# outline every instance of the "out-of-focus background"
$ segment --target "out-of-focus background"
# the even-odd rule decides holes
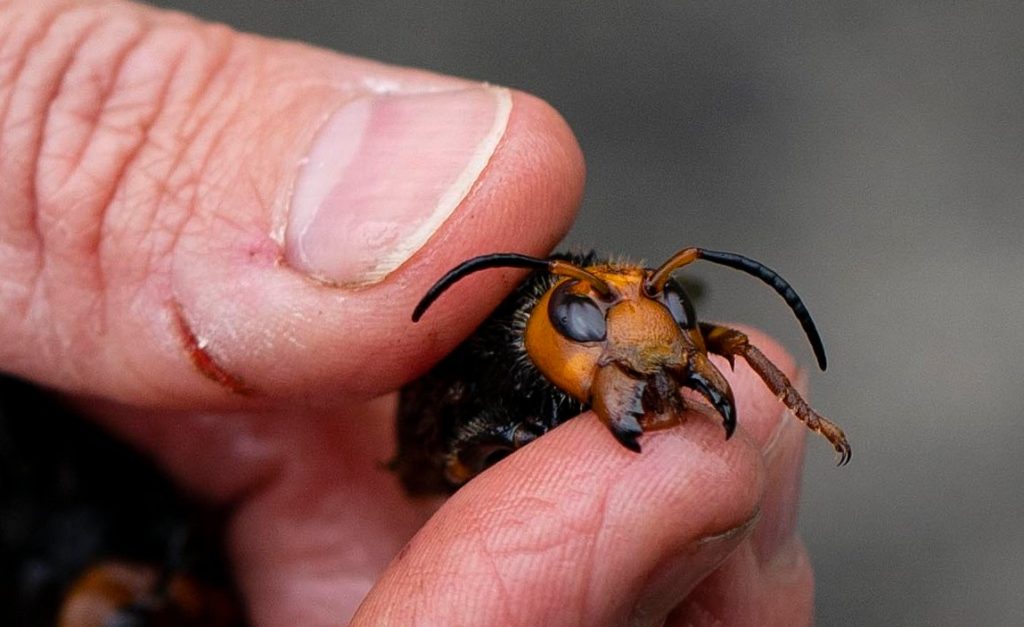
[[[817,571],[819,625],[1015,625],[1024,619],[1024,318],[1024,4],[1015,1],[964,3],[831,2],[813,3],[697,3],[661,1],[622,3],[497,2],[493,0],[247,1],[157,1],[247,30],[306,41],[356,55],[517,87],[545,98],[564,114],[582,143],[590,172],[580,221],[567,242],[658,262],[685,245],[740,251],[781,271],[805,298],[823,333],[830,356],[829,372],[810,374],[814,404],[845,427],[855,449],[852,464],[836,470],[831,450],[816,438],[809,443],[801,527]],[[703,316],[758,325],[777,335],[809,369],[814,361],[791,315],[771,292],[749,278],[712,267],[698,272],[712,287]]]

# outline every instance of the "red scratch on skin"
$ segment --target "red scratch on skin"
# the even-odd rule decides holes
[[[230,373],[223,367],[201,346],[185,317],[181,304],[175,300],[172,304],[172,308],[180,336],[186,352],[196,369],[204,376],[232,392],[241,395],[249,395],[255,391],[238,377]]]

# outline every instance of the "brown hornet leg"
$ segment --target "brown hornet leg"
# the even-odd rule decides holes
[[[749,343],[747,336],[740,331],[719,325],[700,323],[700,329],[704,336],[708,351],[726,357],[731,363],[735,354],[743,357],[771,391],[810,429],[826,438],[839,454],[838,465],[845,465],[851,458],[851,448],[841,428],[816,412],[799,394],[785,375],[758,349]]]
[[[510,423],[502,416],[482,414],[458,429],[452,441],[448,444],[450,452],[445,459],[445,477],[454,486],[462,485],[513,451],[531,442],[546,431],[539,419],[531,418]]]

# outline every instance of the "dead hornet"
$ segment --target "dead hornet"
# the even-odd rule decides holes
[[[545,260],[514,253],[494,253],[467,260],[445,274],[427,292],[411,315],[415,323],[450,286],[468,275],[491,268],[513,267],[535,270],[475,332],[427,374],[402,389],[398,418],[398,453],[391,465],[411,494],[452,491],[495,462],[586,409],[592,409],[620,444],[637,454],[642,450],[637,437],[645,431],[677,425],[687,405],[680,388],[690,388],[706,399],[722,418],[727,439],[737,425],[736,404],[729,384],[707,355],[722,355],[733,365],[736,356],[742,357],[798,419],[833,444],[841,466],[849,461],[851,449],[842,430],[810,407],[780,370],[737,329],[698,321],[691,299],[672,273],[699,259],[741,270],[769,284],[791,308],[809,340],[822,371],[826,366],[824,347],[809,312],[789,283],[762,263],[737,254],[690,247],[678,252],[657,269],[600,259],[593,255],[556,255]]]

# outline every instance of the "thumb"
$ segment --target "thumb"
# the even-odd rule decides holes
[[[501,249],[543,254],[566,232],[581,194],[583,171],[579,149],[562,119],[538,99],[508,89],[364,61],[298,45],[241,34],[152,8],[113,2],[5,2],[0,10],[3,48],[19,62],[0,64],[0,309],[0,369],[67,391],[168,409],[200,405],[219,407],[321,393],[372,396],[412,378],[473,328],[507,288],[503,281],[469,281],[457,287],[465,297],[440,306],[433,327],[411,325],[408,317],[419,295],[448,267],[470,255]]]

